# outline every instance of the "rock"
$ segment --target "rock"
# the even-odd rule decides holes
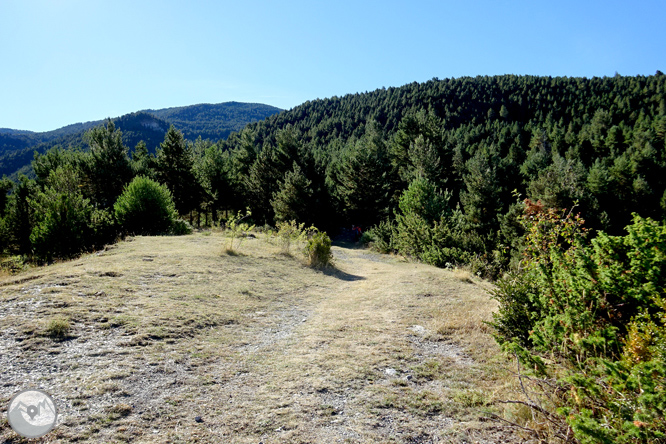
[[[411,330],[415,333],[420,335],[424,335],[426,333],[426,329],[422,326],[418,325],[413,325],[415,326],[410,327],[410,331]]]
[[[200,416],[196,416],[195,418],[195,422],[200,423],[204,422],[203,421],[202,417]]]

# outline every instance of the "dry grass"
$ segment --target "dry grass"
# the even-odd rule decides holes
[[[487,412],[502,413],[496,401],[511,389],[509,375],[485,324],[494,305],[484,290],[487,284],[474,278],[461,279],[455,272],[409,263],[366,251],[333,247],[336,269],[313,270],[259,238],[249,238],[230,255],[223,250],[229,242],[220,232],[177,237],[138,237],[76,260],[0,278],[0,365],[4,370],[0,402],[6,402],[19,388],[41,387],[56,397],[62,421],[45,440],[92,442],[354,442],[506,442],[517,438],[484,419]],[[68,319],[67,339],[57,341],[40,334],[39,319]],[[0,436],[14,440],[16,436],[3,421],[0,425]]]

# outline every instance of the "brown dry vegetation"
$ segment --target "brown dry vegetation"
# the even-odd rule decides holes
[[[224,252],[228,242],[221,233],[206,232],[180,237],[137,237],[79,259],[0,278],[0,402],[4,407],[21,388],[36,387],[51,392],[59,408],[59,425],[41,442],[234,442],[241,443],[520,442],[522,438],[487,419],[491,413],[507,414],[497,400],[510,398],[515,384],[484,322],[496,305],[485,291],[490,285],[468,274],[416,264],[358,249],[333,247],[336,267],[317,272],[259,238],[248,239],[233,255]],[[0,434],[7,442],[22,442],[2,418]]]

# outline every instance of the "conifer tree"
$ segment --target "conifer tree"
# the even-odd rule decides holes
[[[140,141],[136,146],[132,154],[131,164],[134,176],[154,177],[155,173],[154,169],[155,167],[155,158],[149,154],[147,147],[144,141]]]
[[[391,173],[391,167],[386,144],[374,124],[369,124],[365,134],[359,141],[348,143],[339,154],[337,159],[332,163],[328,173],[328,181],[333,193],[342,205],[343,210],[348,219],[359,225],[366,226],[379,222],[389,214],[390,192],[392,180]]]
[[[294,162],[292,170],[287,172],[278,192],[274,193],[271,204],[275,214],[276,221],[286,221],[295,220],[303,223],[310,224],[313,222],[312,205],[312,196],[311,181],[305,176],[296,162]]]
[[[13,188],[13,182],[4,176],[0,181],[0,217],[4,217],[5,213],[7,201],[9,191]]]
[[[282,176],[280,171],[277,167],[277,160],[278,155],[273,147],[269,145],[262,150],[250,167],[248,174],[244,182],[247,199],[249,204],[252,209],[253,218],[264,223],[272,223],[274,215],[271,200],[273,196],[278,190],[280,180]]]
[[[85,135],[90,147],[90,152],[84,165],[85,182],[89,193],[99,207],[104,208],[110,208],[122,192],[124,185],[131,180],[133,174],[127,148],[123,144],[121,130],[116,130],[114,122],[109,120],[106,125],[94,128]]]
[[[13,191],[8,200],[5,218],[5,228],[8,235],[6,242],[10,251],[23,254],[28,254],[32,251],[30,237],[34,223],[34,209],[30,203],[35,196],[38,190],[34,180],[30,180],[25,176],[21,175],[18,182],[14,187]]]
[[[166,185],[172,194],[176,209],[180,215],[184,215],[195,209],[200,201],[200,190],[193,169],[193,160],[190,148],[186,144],[183,134],[172,125],[167,132],[157,152],[156,163],[157,179],[162,183]]]

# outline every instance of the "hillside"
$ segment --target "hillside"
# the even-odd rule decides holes
[[[227,102],[219,104],[205,104],[155,110],[140,111],[115,118],[116,125],[123,133],[123,143],[132,149],[141,139],[145,142],[150,152],[154,152],[156,147],[162,142],[166,131],[172,124],[182,131],[188,139],[194,141],[198,136],[215,142],[227,137],[231,132],[241,130],[247,123],[259,121],[282,110],[268,105]],[[103,120],[89,122],[72,124],[56,130],[40,133],[9,129],[0,129],[0,175],[11,175],[17,171],[27,172],[35,152],[42,153],[55,146],[85,148],[84,133],[90,129],[103,124]]]
[[[200,136],[204,139],[215,141],[226,139],[231,132],[240,130],[249,123],[263,120],[271,115],[279,113],[281,109],[267,105],[251,103],[228,102],[221,104],[202,104],[189,106],[169,108],[158,110],[145,110],[144,112],[175,125],[178,129],[182,131],[187,139],[193,140]]]
[[[472,247],[479,254],[489,256],[516,241],[517,196],[541,202],[551,208],[571,208],[575,203],[589,227],[620,235],[634,212],[658,219],[666,217],[666,151],[664,147],[666,131],[666,76],[659,72],[653,76],[589,78],[502,76],[433,80],[309,102],[249,126],[228,138],[222,148],[231,152],[246,166],[236,183],[243,184],[236,190],[260,221],[270,222],[277,217],[271,197],[293,185],[283,179],[294,174],[294,161],[309,186],[299,192],[307,198],[307,204],[299,203],[296,219],[311,220],[317,225],[359,224],[369,227],[387,219],[396,220],[400,197],[417,178],[424,178],[437,189],[448,190],[445,208],[454,213],[457,226],[448,226],[447,232],[472,231],[487,247]],[[441,258],[436,263],[454,262],[461,259]],[[254,148],[248,159],[248,145]]]
[[[219,233],[205,232],[184,237],[137,237],[80,258],[0,279],[0,364],[4,370],[0,399],[5,405],[16,391],[36,381],[54,397],[60,411],[59,424],[51,436],[61,442],[193,442],[277,443],[294,442],[520,442],[519,437],[486,418],[505,409],[498,401],[513,396],[514,383],[484,322],[495,305],[486,292],[488,285],[464,272],[438,269],[359,249],[334,246],[335,270],[314,271],[260,238],[249,238],[236,255],[221,253],[228,240]],[[68,322],[65,338],[51,337],[55,318]],[[3,421],[0,435],[9,441],[16,436]]]

